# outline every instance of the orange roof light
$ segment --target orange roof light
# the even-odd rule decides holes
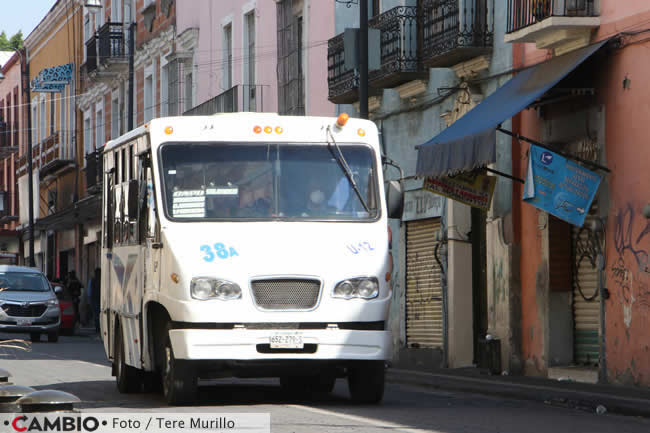
[[[345,126],[349,119],[349,115],[346,113],[342,113],[338,116],[336,124],[337,126],[343,128],[341,127]]]
[[[253,130],[254,132],[254,133],[258,134],[262,132],[262,127],[260,126],[255,126]]]
[[[173,133],[173,127],[171,126],[167,126],[164,130],[165,134],[170,135]]]
[[[361,128],[358,129],[358,134],[360,137],[364,137],[366,134],[365,130]]]
[[[264,128],[264,132],[268,134],[272,133],[273,129],[271,126],[267,126]]]

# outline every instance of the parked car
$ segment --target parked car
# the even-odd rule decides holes
[[[79,325],[75,311],[73,298],[63,284],[59,282],[50,282],[58,298],[61,314],[60,333],[64,335],[73,335],[77,332]]]
[[[53,288],[40,270],[33,268],[18,266],[0,265],[0,331],[7,332],[29,333],[32,341],[39,341],[42,333],[47,334],[49,343],[58,341],[59,331],[61,320],[61,312],[59,302]]]

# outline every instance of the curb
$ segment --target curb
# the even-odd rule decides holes
[[[625,415],[646,417],[650,418],[650,400],[619,395],[606,394],[601,392],[588,392],[557,387],[553,381],[547,385],[534,385],[481,378],[419,372],[395,369],[387,369],[386,379],[389,383],[413,385],[430,389],[447,390],[512,398],[523,400],[536,401],[551,405],[585,410],[596,413],[599,406],[604,406],[608,412]]]

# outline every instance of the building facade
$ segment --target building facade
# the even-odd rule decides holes
[[[7,264],[19,264],[21,253],[20,233],[17,229],[18,223],[19,207],[17,182],[18,154],[19,147],[24,154],[26,122],[24,120],[25,109],[24,104],[24,88],[23,79],[26,65],[24,51],[7,53],[8,58],[1,66],[1,70],[4,79],[0,81],[0,240],[0,263]]]
[[[179,56],[183,55],[183,69],[180,73],[180,91],[186,96],[182,98],[186,103],[180,112],[187,114],[212,114],[216,112],[261,111],[292,115],[334,115],[334,105],[327,100],[326,73],[327,49],[325,41],[333,35],[334,7],[330,2],[308,0],[256,1],[245,0],[228,2],[216,2],[208,0],[178,0],[178,28],[177,49]],[[193,77],[192,86],[187,77]]]
[[[621,3],[608,0],[581,2],[554,2],[555,11],[541,10],[527,21],[512,20],[506,39],[514,43],[516,66],[526,66],[601,42],[607,42],[574,70],[548,94],[548,103],[533,110],[524,111],[514,119],[515,131],[545,143],[552,143],[570,155],[599,164],[610,171],[592,168],[602,179],[597,195],[582,227],[571,226],[529,205],[516,201],[515,243],[521,251],[521,342],[524,370],[527,374],[554,377],[576,375],[577,380],[645,386],[650,386],[650,353],[648,349],[650,282],[647,251],[650,247],[649,224],[642,210],[649,201],[647,159],[643,122],[650,93],[645,85],[637,86],[648,68],[647,37],[650,5],[640,1]],[[525,161],[529,145],[513,141],[513,161]],[[524,163],[513,168],[522,177],[527,170]],[[514,197],[520,197],[521,187],[516,187]]]
[[[512,61],[512,50],[503,40],[505,25],[505,6],[500,2],[473,0],[369,1],[369,29],[377,31],[378,51],[370,51],[369,92],[370,118],[378,124],[384,155],[403,170],[405,193],[405,206],[402,218],[391,222],[395,268],[392,281],[394,292],[390,324],[394,339],[394,364],[403,368],[433,370],[443,367],[464,367],[477,364],[484,348],[486,335],[502,325],[500,308],[493,295],[496,283],[487,275],[494,257],[508,261],[511,202],[511,183],[499,178],[489,212],[472,210],[469,206],[423,189],[423,180],[415,177],[417,154],[415,146],[426,142],[459,119],[509,78]],[[345,29],[359,27],[359,8],[352,1],[336,5],[336,36],[329,40],[328,63],[329,100],[339,104],[339,110],[354,113],[358,108],[359,73],[346,57]],[[498,138],[496,145],[500,156],[494,167],[504,171],[510,171],[509,140]],[[401,175],[395,168],[384,166],[386,178],[398,179]],[[511,357],[508,344],[502,344],[503,357],[509,362]]]
[[[77,35],[82,23],[82,2],[77,0],[61,0],[56,2],[40,23],[25,40],[31,91],[31,140],[33,160],[33,188],[35,226],[34,239],[35,263],[51,278],[61,278],[70,270],[79,271],[82,265],[80,247],[84,233],[83,228],[85,210],[79,207],[82,173],[83,155],[78,148],[75,98],[79,91],[79,67],[84,53]],[[26,149],[21,149],[18,171],[19,195],[28,198],[28,181]],[[23,229],[28,223],[28,199],[21,202],[20,223]],[[26,261],[29,253],[28,240],[23,238]]]

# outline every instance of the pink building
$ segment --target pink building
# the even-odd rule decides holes
[[[506,40],[514,43],[515,68],[539,63],[608,40],[545,96],[548,102],[532,110],[525,110],[513,119],[513,130],[523,136],[554,145],[568,153],[606,166],[610,171],[597,170],[603,180],[583,227],[571,226],[521,201],[522,186],[515,182],[513,190],[514,243],[521,256],[519,271],[521,280],[521,343],[523,369],[527,374],[548,376],[581,374],[577,379],[650,387],[650,353],[647,342],[650,337],[650,223],[643,210],[650,201],[650,173],[648,169],[647,126],[650,109],[650,89],[645,82],[650,66],[648,28],[650,5],[646,0],[530,1],[509,0],[514,5]],[[513,140],[513,173],[521,177],[526,176],[528,144]],[[516,9],[527,5],[532,14],[517,14]]]
[[[26,143],[23,139],[26,125],[23,119],[26,109],[23,105],[23,92],[21,82],[21,68],[24,67],[21,60],[24,56],[24,52],[20,53],[9,53],[8,60],[1,65],[1,71],[5,78],[0,81],[0,264],[17,264],[17,259],[19,255],[19,245],[17,227],[18,216],[17,173],[19,150],[21,155],[25,152]]]
[[[177,7],[177,52],[192,60],[192,73],[194,84],[185,79],[186,94],[192,88],[193,114],[202,114],[227,111],[261,111],[300,115],[335,115],[335,105],[327,100],[327,40],[334,35],[334,3],[314,0],[235,0],[226,2],[206,0],[179,0]]]

